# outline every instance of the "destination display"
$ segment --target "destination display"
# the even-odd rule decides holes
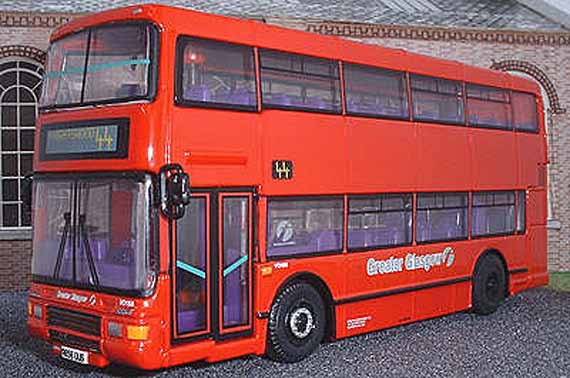
[[[81,159],[112,158],[123,158],[127,157],[128,147],[128,128],[129,124],[128,119],[115,119],[111,120],[83,121],[79,123],[61,124],[51,124],[43,126],[41,130],[40,151],[40,160]]]

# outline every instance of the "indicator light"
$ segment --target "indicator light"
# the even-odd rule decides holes
[[[127,328],[127,338],[130,340],[147,340],[148,338],[149,330],[149,326],[138,326],[128,325]]]

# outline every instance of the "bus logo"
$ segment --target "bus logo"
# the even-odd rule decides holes
[[[290,160],[273,160],[272,163],[272,178],[279,180],[288,180],[292,179],[293,175],[293,162]]]
[[[390,258],[383,260],[375,260],[373,257],[367,260],[366,270],[368,276],[374,276],[380,274],[385,274],[401,272],[404,270],[411,271],[422,269],[428,273],[432,268],[442,266],[445,268],[450,268],[453,264],[455,260],[455,253],[453,247],[446,247],[443,251],[435,253],[421,254],[409,253],[403,258],[392,256]]]

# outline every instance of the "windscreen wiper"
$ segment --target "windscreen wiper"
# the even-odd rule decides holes
[[[57,259],[54,269],[53,276],[54,279],[58,279],[60,272],[61,268],[61,264],[63,259],[65,247],[67,241],[70,228],[71,224],[71,212],[67,212],[63,214],[65,222],[62,236],[60,240]]]
[[[99,279],[94,260],[88,237],[85,226],[85,215],[81,214],[79,217],[79,231],[84,244],[90,272],[95,288],[99,289]]]

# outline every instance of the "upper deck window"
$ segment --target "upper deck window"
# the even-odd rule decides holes
[[[184,37],[179,40],[177,63],[178,67],[177,98],[179,103],[186,105],[217,107],[242,108],[256,110],[257,100],[255,78],[255,68],[253,48],[234,44],[188,37]]]
[[[149,25],[137,23],[138,24],[114,24],[91,28],[57,40],[49,47],[44,89],[41,101],[42,107],[60,107],[101,103],[122,102],[151,97],[153,61],[153,28]]]
[[[537,101],[535,95],[529,93],[517,92],[512,92],[512,100],[514,124],[516,130],[523,131],[538,132],[538,118]]]
[[[511,128],[511,108],[509,92],[502,89],[485,86],[471,84],[467,84],[466,88],[467,94],[467,105],[469,117],[469,124],[475,126],[507,129]]]
[[[405,73],[364,66],[349,64],[344,64],[344,76],[346,95],[347,109],[347,113],[357,115],[368,116],[366,115],[390,118],[399,118],[408,119],[407,87]]]
[[[464,112],[462,88],[462,82],[416,75],[411,75],[411,82],[413,106],[413,116],[414,120],[457,124],[464,124]]]
[[[328,113],[341,113],[341,102],[338,63],[331,60],[300,55],[284,53],[270,50],[260,50],[260,58],[262,93],[262,102],[265,107],[276,108],[304,109]]]

